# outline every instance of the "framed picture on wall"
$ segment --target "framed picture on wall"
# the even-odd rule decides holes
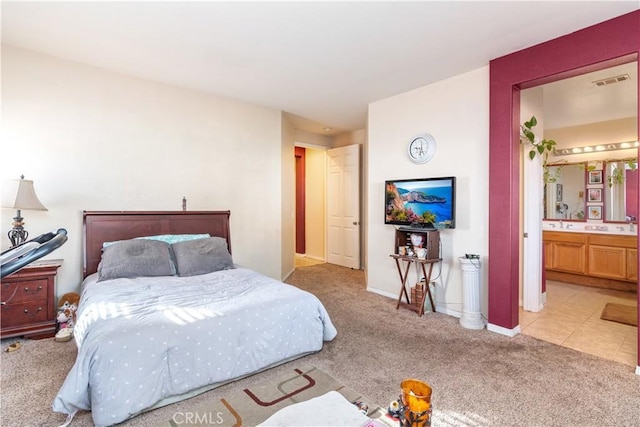
[[[557,184],[556,187],[556,201],[560,202],[561,201],[563,200],[563,188],[562,184]]]
[[[601,184],[603,183],[602,178],[602,170],[596,170],[592,171],[589,171],[588,178],[588,184]]]
[[[588,206],[588,219],[599,220],[603,219],[602,218],[602,206]]]
[[[602,189],[598,188],[591,188],[587,190],[588,192],[588,202],[601,202],[602,200]]]

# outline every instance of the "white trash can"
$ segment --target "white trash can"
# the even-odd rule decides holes
[[[462,315],[459,321],[461,326],[470,329],[483,329],[485,325],[480,308],[480,277],[481,261],[478,259],[472,259],[460,256],[459,260],[462,271],[463,297],[463,308]]]

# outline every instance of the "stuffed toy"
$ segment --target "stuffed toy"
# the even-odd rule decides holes
[[[59,329],[55,336],[55,340],[58,342],[62,342],[69,341],[73,335],[73,328],[75,324],[76,312],[80,300],[80,296],[77,293],[71,292],[63,295],[59,300],[57,318]]]

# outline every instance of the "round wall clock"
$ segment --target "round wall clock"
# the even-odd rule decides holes
[[[425,134],[415,138],[409,143],[408,152],[409,157],[414,163],[421,164],[428,162],[435,155],[436,149],[436,141],[430,134]]]

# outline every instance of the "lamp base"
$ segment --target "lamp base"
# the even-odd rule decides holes
[[[16,217],[13,218],[13,227],[8,233],[8,237],[13,247],[17,246],[27,241],[29,234],[23,227],[24,224],[23,219],[21,216],[21,211],[17,210]]]

